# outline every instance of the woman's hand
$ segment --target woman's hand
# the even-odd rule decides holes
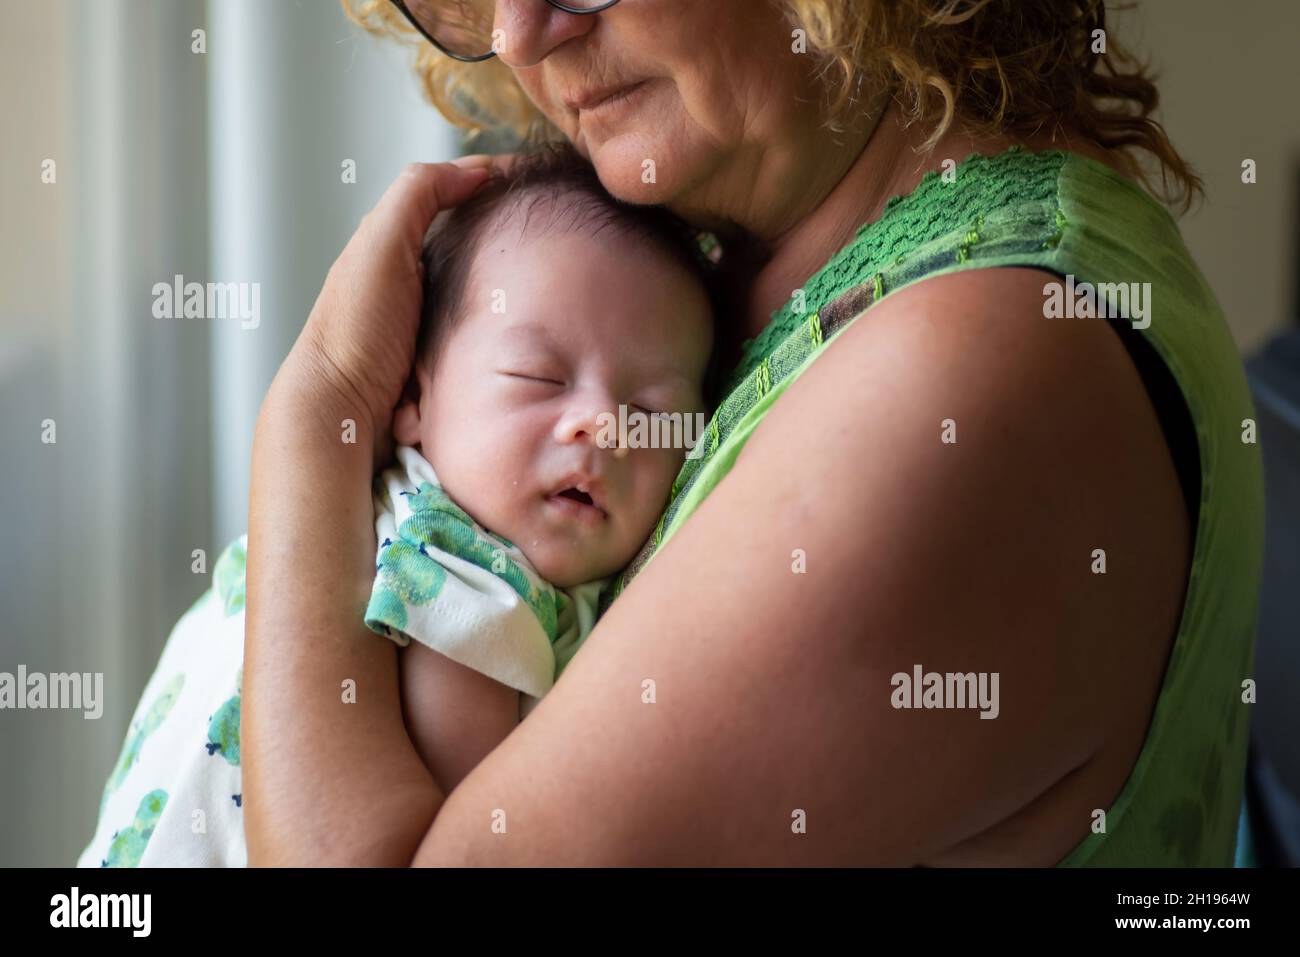
[[[403,725],[399,697],[396,646],[366,630],[362,620],[373,578],[376,547],[371,489],[374,470],[386,456],[390,417],[411,368],[421,297],[419,258],[424,231],[439,210],[466,198],[488,177],[486,157],[464,163],[412,166],[402,173],[364,221],[333,267],[306,325],[261,406],[253,448],[250,494],[244,677],[241,729],[245,824],[250,863],[361,864],[411,858],[443,797],[416,752]],[[358,814],[393,823],[379,838],[356,841]]]
[[[312,376],[322,376],[355,406],[356,415],[377,438],[374,467],[378,468],[387,460],[389,421],[412,369],[422,296],[421,246],[426,232],[435,215],[468,199],[489,177],[493,158],[479,155],[439,164],[413,164],[405,168],[361,224],[329,272],[289,362],[305,361]]]

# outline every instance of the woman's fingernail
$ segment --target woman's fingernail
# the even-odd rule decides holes
[[[453,159],[451,162],[455,165],[464,169],[486,169],[490,167],[492,162],[492,157],[487,154],[472,154]]]

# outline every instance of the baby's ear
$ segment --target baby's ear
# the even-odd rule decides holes
[[[421,386],[417,371],[413,369],[403,389],[402,396],[394,412],[393,423],[394,438],[399,444],[414,447],[419,447],[421,432],[421,413],[420,406]]]

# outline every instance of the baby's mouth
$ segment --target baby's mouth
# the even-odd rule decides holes
[[[578,502],[582,504],[594,507],[594,502],[589,494],[574,487],[570,487],[560,492],[558,496]]]
[[[598,483],[584,476],[568,478],[560,488],[547,496],[547,501],[567,516],[593,524],[603,521],[609,516],[604,507],[604,497]]]

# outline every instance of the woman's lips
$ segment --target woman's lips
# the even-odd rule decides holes
[[[612,108],[626,103],[649,82],[645,80],[619,87],[607,87],[564,99],[565,105],[576,112],[597,113],[606,112]]]

